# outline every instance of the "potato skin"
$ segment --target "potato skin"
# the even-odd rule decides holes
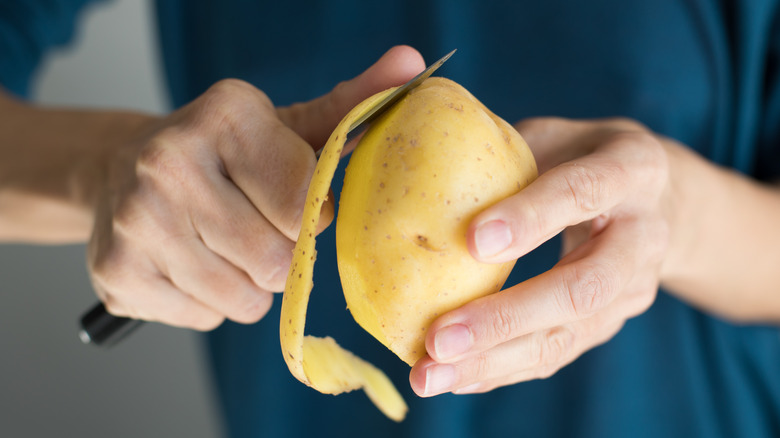
[[[424,341],[427,329],[436,317],[477,298],[500,290],[515,263],[485,264],[472,259],[466,245],[466,230],[473,217],[487,207],[527,186],[537,175],[536,165],[529,148],[514,128],[491,112],[460,85],[447,79],[435,77],[427,80],[375,121],[359,143],[349,162],[340,199],[336,231],[339,270],[347,304],[356,322],[411,366],[426,354]]]

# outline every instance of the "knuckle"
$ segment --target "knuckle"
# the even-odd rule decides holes
[[[517,313],[511,304],[499,302],[493,310],[493,318],[490,319],[491,323],[490,325],[491,333],[488,335],[493,338],[493,343],[496,344],[511,338],[515,333],[519,333],[521,325]]]
[[[461,372],[460,374],[470,376],[467,382],[466,381],[460,382],[467,384],[487,380],[495,376],[497,373],[495,360],[491,359],[491,356],[489,352],[483,352],[474,357],[474,359],[470,362],[468,373]]]
[[[270,268],[254,274],[252,276],[256,284],[263,289],[273,292],[280,292],[284,290],[287,277],[287,269],[281,267],[277,269]]]
[[[667,180],[668,171],[668,157],[666,151],[658,137],[649,131],[637,124],[637,128],[618,131],[612,134],[611,141],[613,147],[631,151],[631,159],[624,164],[631,167],[630,171],[623,172],[626,179],[630,176],[644,189],[650,187],[655,188]]]
[[[241,288],[245,290],[254,288],[247,286],[246,281],[266,291],[283,291],[293,254],[294,242],[279,232],[280,231],[264,220],[260,222],[250,218],[245,223],[238,223],[240,219],[224,226],[220,231],[222,250],[229,255],[232,264],[238,269],[242,271]],[[217,290],[224,289],[224,285],[217,284]]]
[[[606,191],[609,186],[604,174],[598,173],[591,168],[577,163],[564,163],[565,171],[563,174],[563,180],[566,185],[566,195],[577,209],[589,214],[596,213],[600,208],[600,201],[604,196]]]
[[[537,340],[537,352],[533,366],[543,374],[547,370],[555,368],[567,360],[571,353],[575,344],[576,336],[574,332],[564,326],[551,329],[536,336]]]
[[[275,113],[273,104],[266,94],[252,85],[242,80],[236,79],[223,79],[212,85],[197,102],[195,106],[194,117],[197,122],[196,126],[206,127],[213,132],[216,128],[217,132],[232,132],[235,136],[244,131],[247,126],[251,126],[257,123],[257,115],[265,113]]]
[[[568,306],[577,317],[581,318],[605,307],[617,295],[619,287],[617,277],[610,266],[605,264],[593,265],[595,264],[572,263],[565,272],[562,288],[562,293]]]
[[[249,293],[240,305],[236,309],[233,316],[230,317],[235,321],[247,324],[255,323],[263,318],[270,308],[271,302],[270,298],[268,294],[261,294]]]
[[[489,375],[491,367],[490,361],[485,353],[480,353],[472,359],[468,361],[467,365],[463,366],[463,365],[456,367],[458,376],[456,380],[458,382],[458,386],[464,386],[476,381],[483,380]],[[463,377],[468,376],[468,379]]]
[[[277,243],[275,247],[269,248],[263,253],[252,259],[260,261],[251,265],[247,270],[250,277],[256,285],[265,290],[277,292],[284,290],[285,285],[289,268],[292,262],[292,242],[284,240]]]
[[[250,98],[267,107],[273,108],[273,104],[266,94],[251,84],[241,79],[227,78],[219,81],[215,83],[207,90],[206,94],[220,102],[223,100],[227,103],[246,98]]]
[[[183,185],[186,187],[191,184],[193,175],[197,175],[196,166],[192,159],[177,146],[177,142],[171,141],[164,137],[157,137],[149,142],[140,152],[135,165],[135,170],[140,185],[150,184],[155,187],[164,187],[169,186],[180,190]]]
[[[180,238],[184,236],[180,221],[176,213],[172,214],[173,208],[172,204],[178,202],[175,197],[175,192],[170,195],[163,193],[154,193],[146,189],[140,189],[116,201],[112,215],[110,227],[110,247],[103,255],[109,265],[114,268],[121,267],[123,263],[133,264],[132,256],[141,252],[149,254],[158,251],[163,240]]]
[[[564,326],[549,330],[545,338],[545,342],[542,343],[541,355],[543,360],[542,363],[548,365],[554,365],[559,364],[567,360],[573,349],[576,338],[575,332]]]

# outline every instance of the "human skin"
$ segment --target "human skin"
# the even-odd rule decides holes
[[[263,92],[240,80],[221,80],[193,102],[163,118],[133,113],[40,108],[0,95],[0,217],[0,241],[55,243],[88,241],[88,265],[95,291],[111,313],[205,331],[216,328],[225,318],[248,324],[261,320],[271,305],[273,292],[283,290],[308,185],[316,162],[314,149],[321,147],[334,127],[353,106],[374,93],[406,82],[425,67],[418,51],[404,46],[391,49],[375,64],[353,80],[338,84],[331,93],[316,100],[276,109]],[[332,200],[323,208],[322,229],[333,219]]]
[[[645,311],[654,301],[659,285],[699,309],[738,322],[780,322],[780,294],[776,291],[780,276],[776,261],[780,259],[780,192],[777,187],[753,181],[730,170],[715,166],[676,142],[653,133],[635,121],[621,119],[578,121],[550,118],[525,120],[515,126],[532,148],[539,165],[540,177],[523,191],[483,211],[471,222],[467,237],[472,256],[483,262],[500,262],[521,257],[556,234],[563,232],[563,258],[549,271],[490,296],[471,302],[435,320],[426,338],[427,354],[411,370],[410,382],[417,395],[430,396],[450,391],[461,394],[483,392],[505,385],[550,376],[588,350],[611,339],[628,319]]]
[[[201,330],[213,329],[226,318],[247,324],[261,319],[271,304],[271,292],[282,289],[314,160],[314,152],[349,108],[374,92],[405,82],[424,67],[420,54],[408,47],[395,47],[357,79],[340,84],[325,98],[277,109],[260,90],[240,81],[221,81],[189,105],[165,117],[119,112],[39,108],[0,95],[0,241],[56,243],[89,241],[89,268],[97,293],[112,313]],[[515,126],[534,150],[541,176],[525,190],[485,210],[472,221],[467,237],[474,258],[489,263],[519,258],[559,232],[564,232],[564,257],[551,271],[443,315],[431,326],[426,343],[428,354],[411,369],[410,384],[419,395],[478,392],[550,375],[586,351],[612,338],[627,320],[651,306],[659,284],[699,309],[741,322],[777,322],[780,318],[780,298],[773,288],[780,280],[776,265],[780,248],[780,194],[777,189],[711,164],[674,141],[652,133],[635,121],[621,119],[585,121],[545,118],[522,121]],[[322,224],[332,219],[333,204],[327,205]]]

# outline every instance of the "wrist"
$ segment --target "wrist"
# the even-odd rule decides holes
[[[139,152],[145,141],[159,121],[158,117],[144,114],[127,112],[113,112],[96,115],[96,129],[93,136],[85,147],[83,158],[73,170],[72,174],[74,191],[69,196],[73,203],[83,208],[91,217],[102,201],[103,194],[107,188],[114,189],[120,184],[124,184],[129,176],[135,169],[134,165]]]
[[[138,138],[155,117],[129,112],[91,111],[40,108],[2,97],[0,101],[0,143],[5,146],[0,152],[0,240],[24,242],[57,243],[86,241],[90,233],[101,187],[107,182],[109,164],[117,153]]]
[[[775,286],[780,278],[775,264],[766,260],[776,260],[775,254],[780,244],[776,223],[780,215],[780,193],[766,186],[728,169],[712,164],[681,145],[669,144],[670,182],[668,199],[670,231],[670,244],[660,272],[661,285],[676,296],[702,310],[729,319],[742,322],[761,321],[776,321],[780,316],[780,305]]]
[[[666,139],[663,143],[669,160],[669,179],[666,190],[664,207],[669,225],[669,246],[660,270],[660,278],[662,286],[673,291],[685,287],[691,270],[690,266],[695,257],[696,242],[700,240],[699,233],[702,228],[702,215],[706,215],[705,206],[697,202],[703,197],[709,197],[709,193],[705,193],[705,189],[712,186],[701,183],[703,160],[690,150],[670,139]],[[699,184],[691,184],[691,181],[699,181]]]

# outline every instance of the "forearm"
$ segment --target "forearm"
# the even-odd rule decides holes
[[[780,188],[759,183],[729,170],[714,166],[678,145],[670,144],[668,148],[672,175],[672,219],[670,252],[662,272],[662,283],[664,287],[700,308],[733,320],[747,322],[780,322]]]
[[[99,190],[105,182],[109,159],[117,154],[119,148],[126,147],[151,118],[144,115],[121,112],[41,109],[12,99],[0,90],[0,241],[59,243],[82,241],[87,240],[92,227],[94,204]]]

